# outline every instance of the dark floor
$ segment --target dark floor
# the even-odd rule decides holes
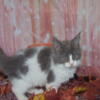
[[[69,83],[63,84],[62,85],[59,89],[58,93],[56,94],[55,90],[53,90],[46,92],[43,94],[35,95],[37,96],[31,95],[30,100],[100,100],[100,78],[92,77],[78,77],[76,74],[75,77],[68,82]],[[15,96],[11,91],[11,85],[10,83],[3,74],[0,74],[1,78],[0,76],[0,100],[17,100]]]

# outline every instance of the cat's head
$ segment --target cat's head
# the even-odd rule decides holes
[[[58,64],[64,64],[65,67],[75,68],[80,66],[81,62],[81,54],[80,39],[80,32],[77,36],[76,34],[76,37],[71,40],[64,41],[60,41],[54,37],[53,40],[53,58],[55,63]]]

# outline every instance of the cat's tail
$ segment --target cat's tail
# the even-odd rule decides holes
[[[8,57],[4,52],[2,48],[0,48],[0,76],[4,76],[2,77],[7,78],[7,76],[5,72],[5,67],[6,61],[8,58]]]
[[[8,57],[4,52],[1,47],[0,49],[0,70],[3,70],[4,65],[6,62],[6,60]]]

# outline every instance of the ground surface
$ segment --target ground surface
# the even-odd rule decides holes
[[[62,85],[59,89],[57,94],[55,91],[56,90],[46,91],[45,93],[34,96],[34,94],[32,94],[29,98],[29,100],[100,100],[100,78],[92,77],[75,77],[75,78],[70,80],[68,83],[64,84],[62,84]],[[11,91],[11,85],[9,81],[1,74],[0,77],[1,75],[0,80],[0,100],[17,100],[15,96]]]

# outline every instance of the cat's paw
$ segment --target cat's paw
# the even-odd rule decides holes
[[[46,87],[46,91],[51,91],[53,89],[52,86],[47,85]]]
[[[36,94],[34,95],[38,94],[42,94],[44,92],[43,89],[38,89],[40,90],[36,90],[34,93]]]
[[[18,95],[20,96],[16,96],[18,100],[28,100],[28,97],[27,97],[23,95]]]
[[[53,86],[47,85],[46,86],[46,91],[50,91],[54,89],[56,93],[58,92],[58,88]]]

